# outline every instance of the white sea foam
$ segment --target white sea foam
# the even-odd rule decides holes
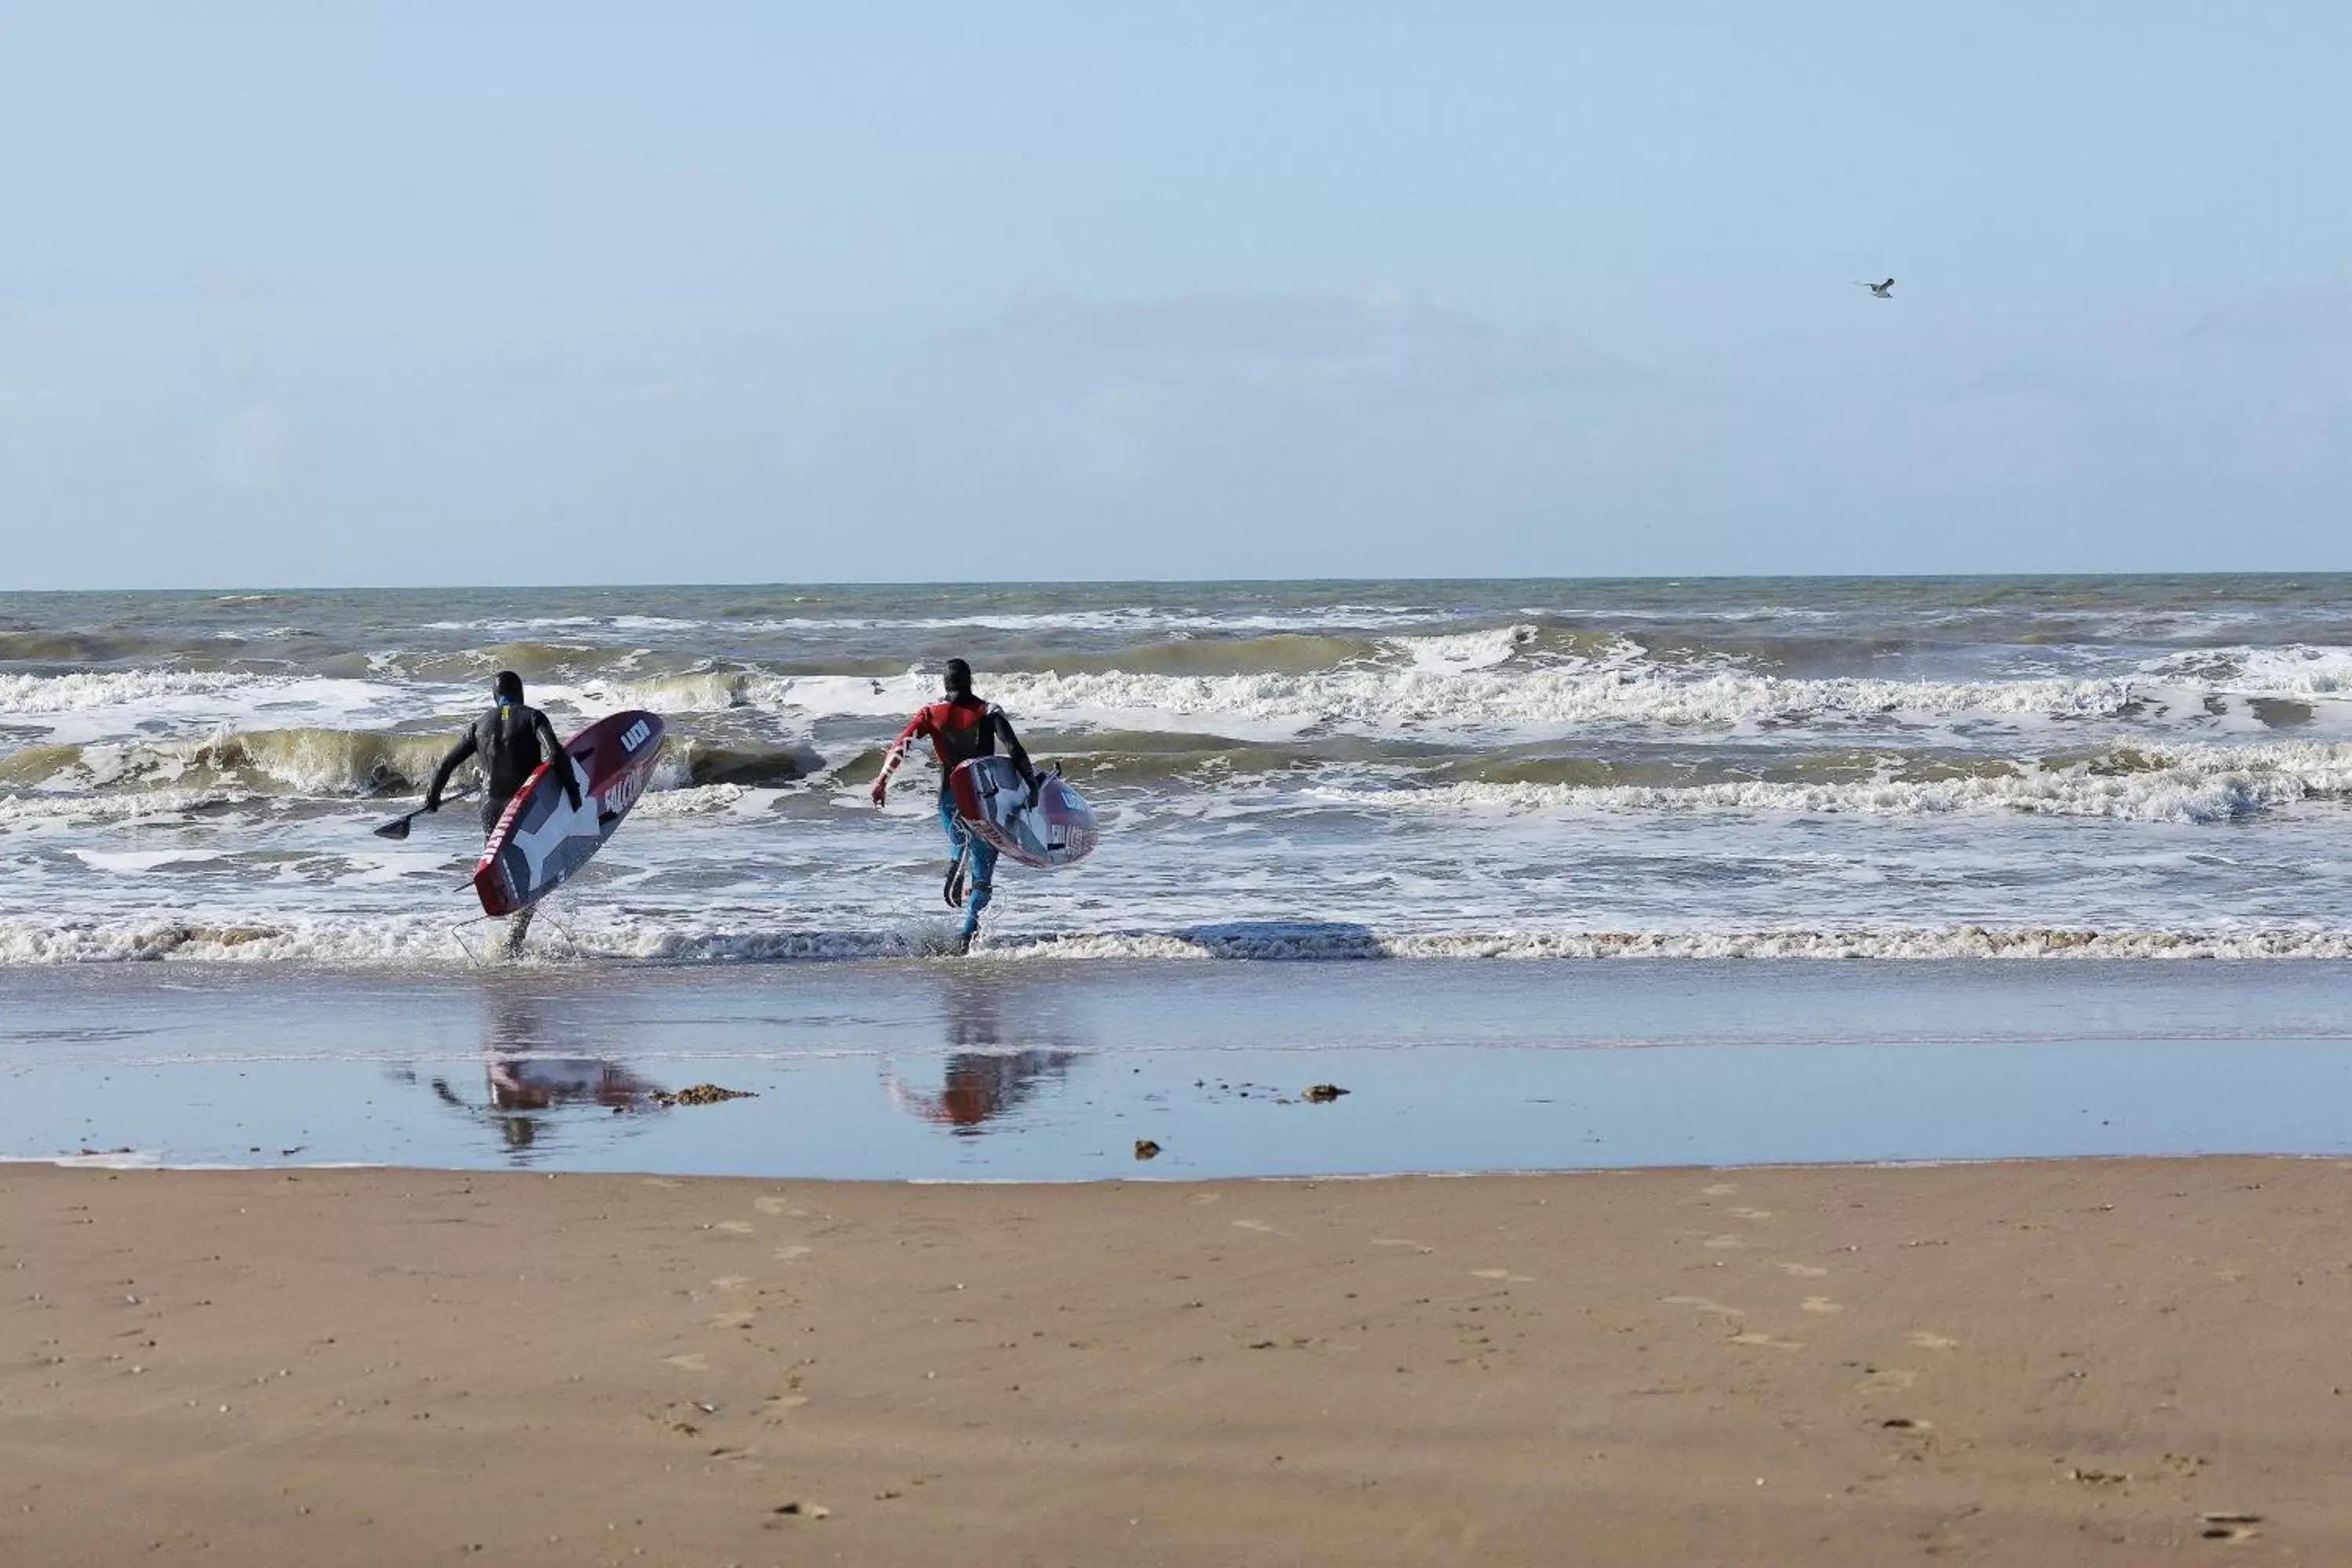
[[[698,619],[631,614],[605,616],[578,616],[442,620],[422,623],[417,629],[437,631],[478,631],[505,636],[549,630],[607,629],[635,633],[694,631],[713,624]]]
[[[378,726],[433,714],[450,700],[451,689],[311,675],[289,676],[236,672],[141,669],[47,676],[0,675],[0,717],[26,719],[43,731],[45,743],[86,745],[111,742],[135,745],[172,737],[262,728]]]
[[[1391,640],[1388,646],[1404,656],[1414,672],[1426,674],[1451,675],[1494,668],[1511,659],[1523,646],[1533,641],[1539,634],[1536,626],[1518,625],[1504,628],[1467,633],[1402,637]],[[1633,645],[1625,644],[1627,652],[1633,652]]]
[[[1579,660],[1525,668],[1515,661],[1489,668],[1357,668],[1307,675],[1174,676],[1108,673],[999,675],[989,693],[1019,713],[1045,712],[1114,728],[1171,728],[1166,720],[1239,723],[1263,732],[1298,734],[1320,729],[1366,735],[1549,735],[1592,724],[1648,724],[1676,730],[1732,728],[1764,722],[1835,726],[1867,721],[1943,720],[1969,716],[2014,721],[2114,717],[2133,700],[2131,683],[2115,679],[1950,683],[1861,679],[1788,679],[1724,668],[1681,674],[1655,666]],[[864,712],[886,707],[883,694],[827,693],[842,705],[812,711]]]
[[[2224,821],[2307,800],[2352,798],[2352,745],[2281,742],[2263,745],[2185,747],[2053,766],[2019,763],[2010,773],[1916,781],[1889,778],[1805,783],[1740,781],[1683,786],[1584,786],[1553,784],[1470,784],[1381,791],[1317,787],[1310,795],[1354,805],[1424,810],[1498,809],[1514,812],[1710,811],[1762,814],[1922,816],[1968,812],[2011,812],[2158,822],[2204,823]]]
[[[445,918],[385,916],[362,919],[300,916],[274,921],[134,919],[68,921],[51,924],[23,920],[0,921],[0,964],[42,965],[163,960],[308,963],[332,965],[399,964],[445,966],[470,962],[461,928]]]
[[[238,690],[250,690],[285,683],[237,673],[139,669],[115,672],[77,672],[59,675],[0,674],[0,715],[43,715],[80,712]]]
[[[1360,926],[1267,922],[1167,930],[1049,931],[991,938],[971,956],[979,962],[1107,962],[1160,959],[1250,961],[1682,959],[1745,961],[2079,959],[2157,960],[2342,960],[2352,958],[2352,931],[2312,929],[2108,930],[2045,926],[1806,926],[1643,931],[1487,931],[1385,932]],[[487,963],[495,928],[412,916],[362,921],[300,920],[278,924],[157,921],[41,926],[20,921],[0,921],[0,963],[47,965],[163,960],[178,963],[300,963],[325,967],[467,968]],[[531,962],[543,965],[621,961],[710,964],[936,958],[947,952],[945,925],[883,926],[859,932],[690,929],[668,923],[581,921],[542,941]]]
[[[2352,647],[2295,644],[2278,647],[2244,647],[2194,650],[2149,662],[2152,673],[2201,679],[2217,690],[2233,695],[2305,700],[2352,698]]]
[[[780,678],[756,682],[747,688],[761,706],[794,710],[812,719],[849,717],[903,720],[922,705],[937,699],[937,677],[917,669],[896,677],[815,676]]]
[[[1965,926],[1938,928],[1767,929],[1710,931],[1490,932],[1383,934],[1316,929],[1046,936],[988,949],[994,956],[1073,959],[1192,958],[1262,960],[1428,959],[1570,960],[1634,959],[1786,960],[2162,959],[2341,959],[2352,957],[2352,931],[2284,930],[2214,931],[2107,931],[2042,927]]]
[[[986,681],[987,694],[1017,713],[1109,728],[1194,730],[1232,723],[1249,732],[1282,735],[1331,728],[1361,734],[1557,732],[1591,723],[1650,723],[1674,729],[1733,727],[1759,722],[1832,724],[1904,718],[2084,719],[2121,714],[2136,696],[2132,683],[2120,679],[2038,679],[1960,683],[1853,679],[1789,679],[1722,668],[1664,667],[1621,654],[1530,666],[1514,656],[1527,637],[1520,627],[1398,642],[1398,664],[1360,665],[1305,674],[1270,673],[1197,676],[1120,672],[1001,672]],[[890,678],[822,676],[751,680],[735,689],[741,699],[819,718],[898,717],[933,698],[934,677],[919,670]]]
[[[1191,631],[1279,633],[1386,628],[1439,624],[1462,619],[1461,612],[1402,606],[1339,605],[1296,611],[1234,614],[1198,609],[1129,606],[1080,611],[985,612],[950,616],[782,616],[695,620],[635,615],[491,618],[425,622],[418,629],[513,636],[541,631],[614,630],[634,632],[702,630],[720,635],[927,632],[966,630],[1013,633],[1087,632],[1138,635]]]
[[[772,799],[776,792],[725,784],[701,786],[676,784],[642,796],[634,814],[650,819],[755,814],[764,810],[766,800]]]
[[[0,794],[0,829],[111,827],[246,805],[257,798],[253,792],[231,788],[173,788],[110,795],[91,795],[76,792]]]

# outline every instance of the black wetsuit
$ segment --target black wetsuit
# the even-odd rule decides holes
[[[542,712],[524,705],[501,703],[483,714],[438,764],[426,793],[427,805],[436,810],[443,790],[453,772],[470,756],[479,759],[485,776],[485,791],[481,804],[481,820],[485,835],[494,828],[514,795],[538,767],[559,753],[562,743]],[[568,801],[575,811],[580,805],[579,787],[573,771],[567,768],[559,771]]]

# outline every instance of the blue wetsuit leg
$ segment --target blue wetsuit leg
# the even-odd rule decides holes
[[[976,934],[982,913],[992,898],[992,877],[999,853],[993,846],[967,830],[969,840],[969,873],[968,894],[962,933],[967,941]]]
[[[999,851],[968,828],[955,810],[952,797],[943,794],[940,801],[940,822],[950,845],[951,854],[964,861],[967,868],[967,897],[961,935],[968,941],[976,933],[982,913],[992,898],[992,876]]]

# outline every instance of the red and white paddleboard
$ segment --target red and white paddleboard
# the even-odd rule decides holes
[[[950,776],[950,794],[958,815],[990,845],[1024,865],[1053,869],[1074,864],[1093,851],[1098,836],[1096,819],[1084,800],[1055,773],[1043,776],[1036,805],[1031,807],[1026,785],[1009,759],[989,755],[961,763]]]
[[[594,854],[629,812],[647,785],[664,740],[664,722],[654,713],[628,710],[593,723],[565,742],[561,755],[538,768],[520,789],[487,840],[473,879],[486,914],[501,917],[524,909],[560,885]],[[571,767],[580,784],[581,805],[574,812],[553,769],[557,766]]]

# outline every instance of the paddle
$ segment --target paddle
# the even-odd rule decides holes
[[[372,830],[376,836],[397,841],[406,839],[409,836],[411,826],[415,818],[425,813],[427,808],[421,806]],[[446,798],[442,804],[467,798],[475,792],[470,788]]]

